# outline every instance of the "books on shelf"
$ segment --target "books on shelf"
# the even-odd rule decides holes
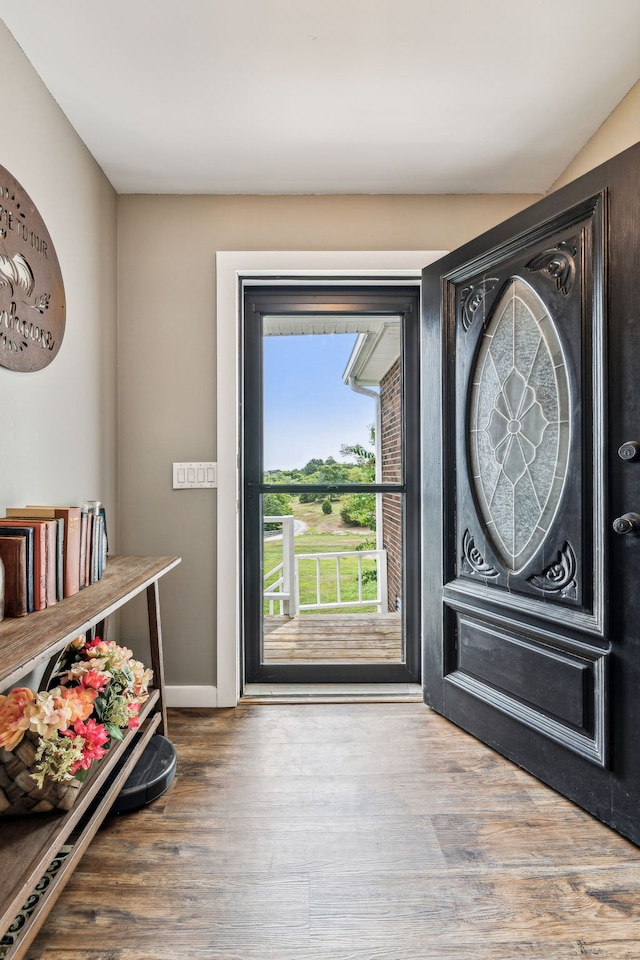
[[[4,528],[4,533],[11,533],[12,528],[23,530],[30,528],[33,532],[33,609],[37,611],[47,608],[47,573],[48,527],[45,522],[30,518],[27,524],[27,518],[6,518],[1,521],[0,529]]]
[[[10,570],[10,575],[5,574],[5,617],[21,616],[25,613],[44,609],[94,583],[102,578],[106,550],[104,510],[97,513],[75,506],[58,506],[29,505],[7,508],[5,518],[0,518],[0,556]]]
[[[30,505],[23,508],[7,508],[6,513],[7,517],[13,517],[41,519],[56,519],[62,525],[61,541],[63,557],[63,567],[62,571],[63,585],[63,597],[69,597],[78,592],[80,567],[79,555],[80,543],[80,524],[81,508],[77,506],[44,506]]]

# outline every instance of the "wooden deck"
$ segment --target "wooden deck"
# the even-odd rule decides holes
[[[291,619],[284,616],[264,617],[264,661],[269,663],[300,662],[403,662],[402,621],[400,614],[368,614],[302,615]]]

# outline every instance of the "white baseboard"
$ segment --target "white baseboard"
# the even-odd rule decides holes
[[[217,699],[217,687],[213,686],[186,685],[182,686],[166,685],[165,690],[165,701],[167,707],[189,707],[214,708],[218,706]]]

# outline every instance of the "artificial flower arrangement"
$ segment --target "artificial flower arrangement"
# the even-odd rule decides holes
[[[133,657],[132,651],[113,642],[99,639],[88,640],[81,634],[67,646],[58,660],[50,689],[36,692],[21,686],[0,697],[0,756],[5,768],[0,771],[0,784],[5,796],[5,804],[0,804],[0,813],[34,812],[61,807],[43,798],[48,785],[75,782],[77,788],[85,780],[92,765],[107,753],[112,741],[123,739],[123,729],[137,727],[140,707],[147,698],[152,672]],[[15,780],[11,780],[11,762],[13,753],[28,767],[28,778],[36,783],[25,784],[25,771],[15,772]],[[19,779],[31,795],[30,801],[15,796]]]

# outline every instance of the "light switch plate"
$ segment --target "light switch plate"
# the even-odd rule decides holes
[[[213,488],[217,486],[217,463],[213,462],[173,462],[173,489]]]

